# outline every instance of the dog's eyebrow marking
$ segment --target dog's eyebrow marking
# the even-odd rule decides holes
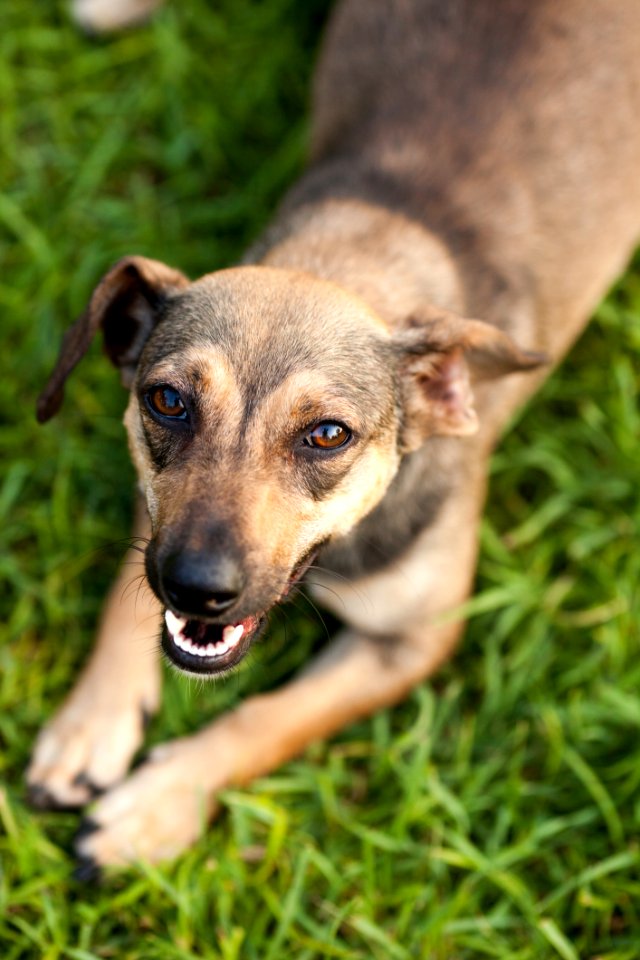
[[[148,368],[145,379],[152,377],[158,380],[164,377],[183,383],[196,385],[205,390],[225,390],[237,384],[235,374],[224,351],[209,344],[204,345],[193,345],[164,357]]]
[[[347,395],[346,388],[341,388],[320,370],[310,368],[293,372],[254,405],[245,410],[247,438],[250,439],[256,429],[261,429],[265,419],[274,418],[282,427],[302,427],[322,419],[336,418],[347,421],[350,427],[357,430],[363,430],[363,410]]]
[[[235,442],[241,429],[245,404],[235,371],[224,351],[208,344],[192,346],[163,359],[148,372],[159,380],[166,378],[177,386],[182,385],[192,391],[198,410],[199,418],[203,426],[215,423],[217,440]]]

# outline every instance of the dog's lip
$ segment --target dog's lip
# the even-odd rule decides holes
[[[162,647],[169,660],[176,666],[185,672],[203,675],[214,675],[226,672],[238,664],[248,650],[253,638],[264,618],[258,615],[248,617],[239,622],[225,625],[215,625],[199,619],[183,617],[168,608],[165,612],[165,629],[162,635]]]

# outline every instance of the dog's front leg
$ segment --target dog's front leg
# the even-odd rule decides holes
[[[40,733],[27,777],[31,801],[38,806],[72,806],[85,804],[98,791],[121,779],[142,739],[145,718],[157,709],[160,692],[160,666],[156,646],[160,606],[141,576],[143,572],[142,553],[133,546],[128,552],[106,602],[94,650],[74,689],[59,711]],[[143,541],[150,535],[145,506],[138,502],[133,539]]]
[[[223,787],[245,784],[299,753],[311,741],[330,735],[353,720],[401,700],[408,690],[429,674],[448,656],[460,632],[460,622],[429,626],[421,635],[372,640],[347,630],[296,680],[274,693],[253,697],[197,734],[158,747],[147,762],[121,785],[99,799],[79,836],[77,850],[89,873],[97,866],[141,859],[156,861],[175,856],[198,837],[216,810],[216,793]]]

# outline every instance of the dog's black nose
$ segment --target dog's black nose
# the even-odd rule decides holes
[[[161,578],[163,591],[169,604],[179,613],[187,615],[215,617],[230,609],[237,601],[245,586],[245,578],[240,564],[229,555],[216,555],[187,552],[182,552],[167,558],[162,565]]]

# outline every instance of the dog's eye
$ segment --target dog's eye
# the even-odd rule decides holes
[[[307,446],[324,450],[331,450],[344,446],[351,438],[351,433],[342,425],[336,422],[326,421],[318,424],[304,436],[303,443]]]
[[[187,419],[187,411],[184,403],[178,391],[168,385],[158,385],[150,390],[145,397],[152,412],[166,418],[183,420]]]

